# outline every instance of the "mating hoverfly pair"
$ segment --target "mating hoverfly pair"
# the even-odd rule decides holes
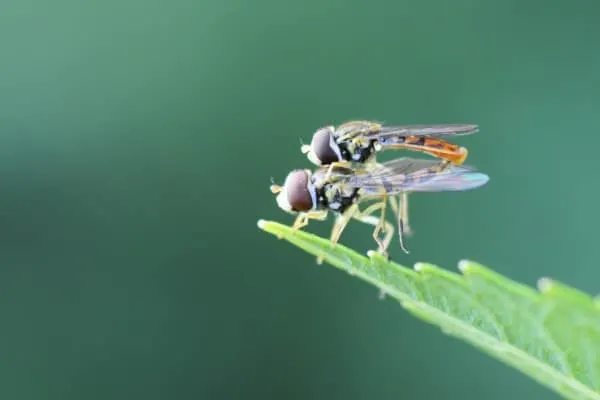
[[[393,237],[394,226],[386,220],[387,201],[397,217],[398,232],[400,247],[408,254],[402,238],[411,231],[408,221],[408,193],[415,192],[463,191],[483,186],[490,179],[487,175],[463,164],[468,154],[466,149],[443,140],[444,136],[473,134],[478,131],[478,126],[463,124],[386,126],[372,121],[349,121],[337,127],[331,126],[323,127],[315,132],[310,145],[302,145],[301,150],[317,168],[314,172],[307,169],[296,169],[289,173],[283,186],[272,184],[271,189],[281,210],[298,215],[292,227],[293,232],[306,226],[311,219],[325,220],[330,210],[337,215],[331,234],[332,245],[338,242],[342,232],[350,220],[355,219],[374,226],[373,236],[379,247],[378,252],[387,257],[387,251]],[[376,154],[386,150],[411,150],[431,155],[441,160],[429,160],[404,157],[380,164],[376,162]],[[358,206],[370,201],[375,202],[361,211]],[[371,214],[380,210],[379,219]]]

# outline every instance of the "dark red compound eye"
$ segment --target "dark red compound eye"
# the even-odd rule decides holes
[[[340,161],[337,154],[332,147],[331,144],[332,135],[330,130],[326,129],[321,129],[314,133],[312,140],[311,147],[313,152],[322,165],[327,165],[335,162]]]
[[[285,182],[285,186],[288,202],[293,211],[301,211],[299,212],[307,211],[313,208],[313,200],[308,188],[308,174],[303,170],[294,170],[288,174]]]

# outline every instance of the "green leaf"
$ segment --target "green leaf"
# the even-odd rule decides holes
[[[388,261],[371,251],[368,258],[342,245],[331,246],[329,240],[301,231],[293,233],[290,227],[274,222],[260,220],[258,224],[261,229],[286,240],[311,254],[322,257],[330,264],[377,287],[400,302],[404,308],[416,316],[441,328],[443,332],[458,338],[513,367],[568,399],[600,399],[600,301],[582,292],[546,278],[540,279],[537,290],[515,282],[471,261],[461,261],[458,266],[462,274],[453,273],[430,264],[420,263],[413,270]]]

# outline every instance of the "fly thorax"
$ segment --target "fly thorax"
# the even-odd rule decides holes
[[[375,140],[353,140],[345,142],[339,144],[339,146],[343,159],[347,161],[360,162],[364,162],[371,158],[375,151]]]
[[[344,185],[328,184],[323,187],[321,191],[322,196],[319,197],[319,205],[335,212],[342,213],[357,200],[358,189],[345,186]]]

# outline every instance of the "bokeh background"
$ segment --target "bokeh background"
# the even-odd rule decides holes
[[[456,140],[470,149],[469,163],[491,175],[489,185],[473,192],[413,195],[410,218],[416,235],[408,240],[409,257],[394,248],[392,256],[407,267],[424,260],[455,271],[460,258],[474,259],[520,282],[534,286],[540,276],[550,276],[592,293],[598,292],[598,159],[600,115],[599,3],[587,0],[462,0],[286,1],[264,0],[138,0],[72,1],[10,0],[0,3],[0,193],[0,397],[14,399],[356,399],[557,398],[554,394],[513,370],[409,315],[392,300],[379,301],[376,289],[328,266],[316,266],[313,257],[256,229],[256,220],[263,218],[291,223],[292,217],[280,211],[268,189],[271,177],[281,183],[290,169],[310,166],[298,148],[319,126],[364,118],[398,124],[458,122],[479,123],[480,133]],[[373,247],[370,227],[352,224],[341,241],[363,252]],[[310,225],[308,230],[327,236],[330,221]]]

